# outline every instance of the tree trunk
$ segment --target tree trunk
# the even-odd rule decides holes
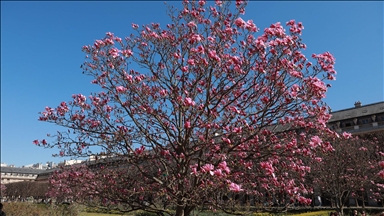
[[[342,201],[344,201],[342,196],[336,201],[338,202],[337,209],[339,209],[341,215],[345,214],[343,213],[344,209],[344,202]]]
[[[194,207],[190,206],[183,206],[179,205],[181,206],[177,206],[175,216],[189,216],[192,211],[193,211]]]
[[[188,206],[186,208],[185,206],[184,214],[185,216],[189,216],[192,211],[193,211],[194,207]]]
[[[188,206],[182,205],[178,205],[176,209],[176,211],[175,216],[189,216],[194,209],[195,209],[195,206],[190,206],[186,205]]]
[[[176,212],[175,216],[185,216],[184,213],[184,206],[177,206],[176,211]]]

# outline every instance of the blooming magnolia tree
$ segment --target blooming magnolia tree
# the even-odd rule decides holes
[[[172,23],[163,28],[157,22],[140,27],[132,24],[137,33],[123,39],[109,33],[92,45],[83,46],[87,61],[82,66],[84,73],[94,78],[92,83],[100,86],[102,90],[87,97],[81,94],[73,95],[73,101],[63,102],[56,108],[46,107],[39,119],[69,129],[52,136],[54,140],[50,143],[46,140],[34,140],[35,144],[46,147],[59,147],[61,156],[83,157],[93,155],[110,158],[96,161],[93,165],[74,167],[57,174],[52,178],[53,193],[67,194],[83,202],[97,202],[126,211],[141,209],[154,212],[171,214],[171,208],[175,208],[175,215],[188,215],[198,207],[205,206],[232,212],[237,201],[255,203],[267,194],[285,194],[287,202],[310,203],[306,195],[312,191],[302,182],[309,168],[302,158],[315,158],[316,151],[333,149],[329,142],[323,141],[319,137],[335,135],[325,125],[330,117],[326,104],[322,101],[328,88],[323,79],[334,80],[334,57],[329,53],[313,54],[314,65],[301,53],[306,47],[300,37],[304,26],[292,20],[286,23],[287,30],[279,23],[273,24],[262,32],[251,20],[245,21],[240,16],[245,13],[246,2],[238,1],[233,5],[228,1],[217,1],[211,6],[202,1],[183,1],[183,9],[168,8]],[[77,183],[77,187],[72,187],[72,183]]]

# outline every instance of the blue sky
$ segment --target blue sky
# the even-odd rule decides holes
[[[60,129],[54,125],[37,121],[38,113],[46,106],[56,107],[61,101],[70,101],[72,94],[80,93],[87,95],[99,89],[90,84],[91,78],[82,74],[80,67],[84,60],[85,54],[80,51],[83,45],[93,44],[94,40],[104,37],[106,32],[111,32],[122,38],[131,34],[131,23],[144,24],[157,22],[164,26],[170,22],[166,14],[166,7],[163,2],[136,1],[116,2],[43,2],[21,2],[1,1],[1,162],[17,166],[50,161],[59,162],[65,158],[51,158],[52,153],[57,153],[57,149],[44,149],[32,145],[32,140],[45,138],[47,133],[53,134]],[[267,2],[251,1],[242,19],[252,19],[261,30],[276,22],[285,23],[292,19],[303,22],[305,28],[302,37],[307,46],[305,53],[309,59],[312,53],[332,52],[336,59],[337,79],[328,93],[325,101],[331,106],[333,111],[352,107],[355,101],[359,100],[364,104],[384,101],[383,38],[383,2],[329,2],[281,2],[275,1]],[[180,1],[171,3],[180,7]]]

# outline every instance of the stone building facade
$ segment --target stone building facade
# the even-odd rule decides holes
[[[15,182],[26,181],[35,181],[35,180],[40,173],[44,171],[44,170],[39,169],[25,168],[7,167],[3,166],[2,168],[1,166],[1,184],[6,184]]]
[[[331,129],[336,131],[340,133],[343,132],[348,132],[354,135],[376,132],[384,130],[384,102],[373,103],[371,104],[363,105],[358,100],[353,108],[344,109],[333,112],[331,112],[332,116],[328,124]]]

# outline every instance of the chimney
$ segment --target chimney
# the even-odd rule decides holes
[[[361,103],[362,102],[359,101],[355,102],[354,106],[357,108],[357,107],[361,107]]]

